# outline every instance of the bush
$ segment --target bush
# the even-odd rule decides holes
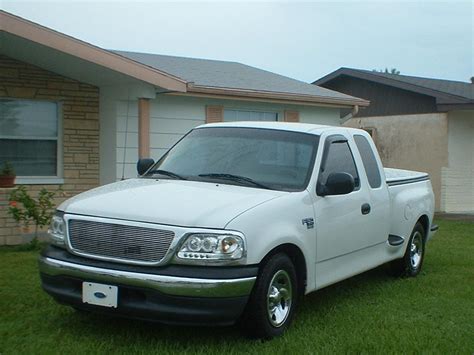
[[[55,193],[45,189],[41,189],[36,199],[29,194],[25,186],[20,186],[12,191],[9,198],[9,207],[8,212],[17,223],[21,223],[27,228],[31,222],[35,224],[35,232],[33,241],[33,245],[37,243],[38,231],[39,228],[49,225],[54,212],[54,204],[53,200]]]
[[[15,171],[11,163],[7,161],[5,161],[3,165],[3,167],[0,171],[0,176],[5,177],[15,176]]]

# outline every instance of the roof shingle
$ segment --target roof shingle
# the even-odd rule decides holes
[[[395,74],[385,73],[374,71],[343,67],[315,81],[313,84],[318,85],[322,85],[340,76],[346,75],[382,83],[386,85],[401,86],[405,89],[415,91],[424,91],[423,94],[430,94],[433,96],[442,95],[453,100],[460,100],[470,102],[474,100],[474,84],[467,82],[448,80],[427,78]]]
[[[113,50],[114,54],[115,53],[151,67],[155,68],[190,82],[197,86],[207,87],[249,90],[267,92],[292,94],[313,96],[317,97],[344,100],[363,100],[331,90],[280,75],[236,62],[223,61],[162,55],[131,52]]]

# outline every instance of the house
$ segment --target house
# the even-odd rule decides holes
[[[319,123],[340,125],[340,110],[356,111],[359,107],[368,106],[367,101],[242,64],[231,62],[106,50],[5,12],[0,11],[0,165],[5,161],[12,161],[17,173],[17,184],[27,185],[32,192],[45,187],[52,190],[62,189],[66,198],[102,184],[136,176],[135,164],[139,157],[152,157],[157,159],[189,130],[203,123],[233,120],[264,120]],[[23,241],[16,225],[7,214],[9,190],[0,190],[0,244],[14,244]]]
[[[315,81],[314,84],[323,87],[370,100],[370,106],[361,110],[344,124],[351,127],[364,128],[373,135],[385,166],[426,171],[430,173],[436,197],[437,211],[461,213],[474,213],[474,82],[464,82],[417,77],[346,68],[341,68]]]

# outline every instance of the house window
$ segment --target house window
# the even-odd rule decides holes
[[[58,104],[54,102],[11,99],[0,99],[0,163],[7,161],[12,163],[20,183],[36,182],[41,183],[48,183],[47,178],[60,178],[60,160],[59,123]]]
[[[248,110],[228,109],[224,109],[224,121],[230,122],[237,121],[278,121],[278,113],[276,112],[254,111]]]

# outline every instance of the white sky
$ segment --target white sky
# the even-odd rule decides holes
[[[104,48],[193,57],[237,61],[305,81],[311,82],[342,66],[365,69],[397,68],[402,74],[465,81],[474,75],[474,1],[379,1],[375,2],[349,1],[339,2],[257,1],[247,2],[222,0],[218,2],[184,1],[165,2],[161,1],[44,1],[0,0],[0,8],[4,10]]]

